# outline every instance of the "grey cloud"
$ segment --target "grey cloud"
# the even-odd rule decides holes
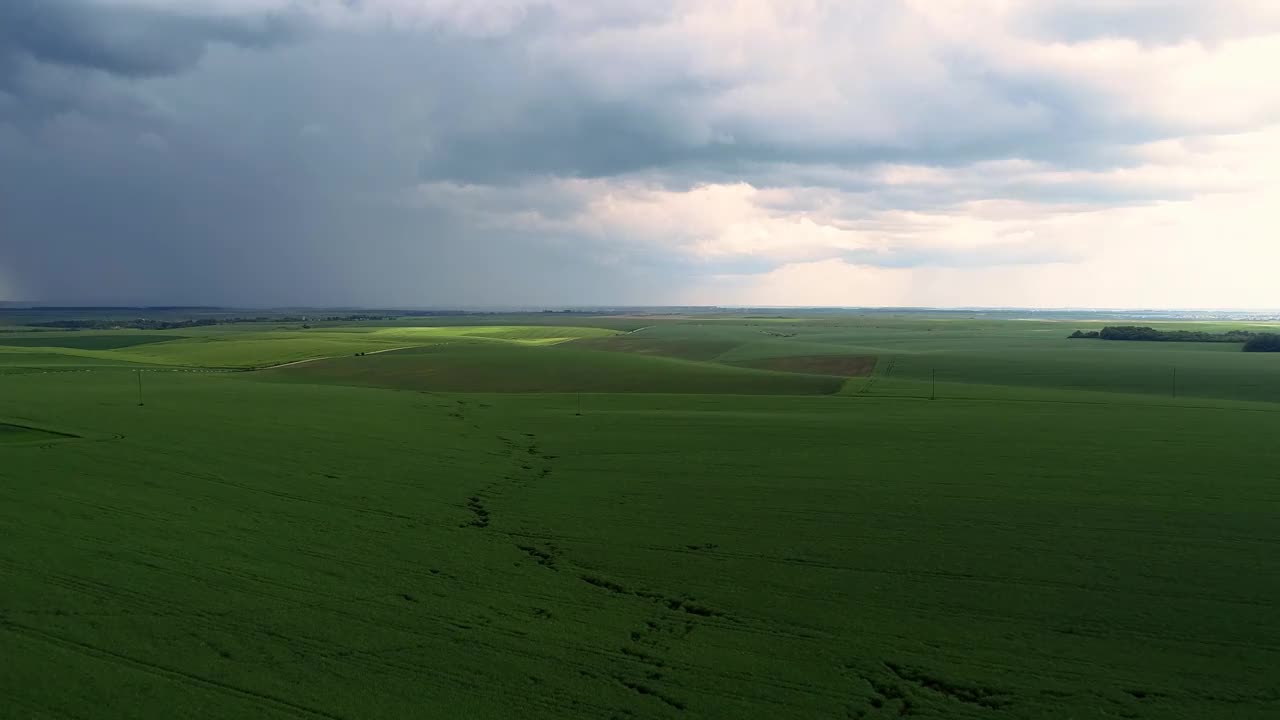
[[[721,101],[752,78],[688,79],[678,66],[655,78],[598,83],[570,57],[540,55],[573,35],[554,8],[535,6],[498,34],[455,32],[441,24],[392,30],[327,28],[301,14],[210,15],[176,2],[174,11],[66,0],[0,0],[0,199],[0,275],[15,275],[30,298],[69,302],[262,303],[451,304],[659,302],[709,272],[765,271],[766,261],[742,259],[707,264],[663,250],[650,239],[589,237],[581,232],[490,221],[527,210],[553,222],[579,214],[589,197],[540,188],[562,178],[635,179],[672,189],[746,181],[760,188],[833,187],[851,198],[851,216],[889,209],[936,209],[991,196],[1103,205],[1144,199],[1090,186],[1035,187],[995,177],[937,188],[886,187],[870,175],[880,162],[963,168],[978,161],[1023,158],[1062,168],[1096,169],[1135,163],[1123,145],[1167,136],[1172,130],[1134,121],[1116,122],[1097,112],[1093,98],[1062,81],[987,65],[977,56],[941,56],[954,92],[945,97],[898,97],[904,132],[891,140],[825,137],[779,120],[770,125],[723,109]],[[846,260],[886,265],[1046,262],[1058,258],[1025,245],[967,254],[902,249],[846,254]],[[657,3],[627,3],[582,22],[622,28],[655,22]],[[423,182],[464,189],[414,203],[412,187]],[[467,183],[484,189],[466,197]]]
[[[69,303],[137,303],[433,305],[644,303],[673,286],[675,274],[642,264],[612,267],[562,239],[480,226],[451,207],[414,207],[395,202],[417,180],[415,155],[431,137],[429,102],[419,109],[411,99],[427,71],[416,37],[369,38],[334,35],[299,44],[289,57],[215,52],[182,77],[142,81],[137,90],[164,108],[150,114],[120,87],[100,86],[101,97],[76,96],[81,108],[16,128],[0,119],[0,153],[6,160],[0,179],[0,274],[18,282],[0,288],[14,297]],[[399,71],[385,73],[384,61]],[[30,96],[16,100],[29,108]]]
[[[611,87],[605,91],[570,73],[527,66],[527,30],[481,44],[455,39],[420,49],[423,64],[461,69],[459,75],[441,78],[435,90],[449,99],[430,115],[431,148],[421,154],[418,170],[421,180],[508,184],[539,176],[598,178],[638,173],[658,173],[673,187],[701,182],[745,180],[764,187],[779,181],[781,167],[834,166],[857,168],[880,163],[916,163],[952,168],[990,159],[1015,158],[1047,162],[1065,168],[1094,169],[1132,165],[1132,156],[1118,151],[1127,145],[1176,136],[1182,129],[1133,119],[1117,122],[1099,111],[1099,99],[1063,81],[1010,68],[992,68],[973,56],[950,52],[943,56],[953,82],[966,87],[975,100],[938,98],[905,100],[903,135],[894,139],[814,137],[802,128],[762,125],[743,115],[711,117],[711,111],[734,85],[677,79],[630,94]]]
[[[194,67],[210,43],[225,43],[245,47],[267,47],[295,36],[301,28],[303,17],[296,13],[265,13],[249,16],[224,16],[191,14],[180,9],[161,10],[139,6],[106,5],[92,0],[6,0],[0,6],[0,83],[16,74],[20,62],[46,63],[131,77],[146,77],[174,74]]]

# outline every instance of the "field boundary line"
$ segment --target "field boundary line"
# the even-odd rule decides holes
[[[346,355],[331,355],[326,356],[310,358],[272,365],[256,367],[245,369],[250,372],[275,369],[301,364],[342,357],[346,357]],[[362,352],[365,356],[378,354],[421,347],[428,347],[431,345],[414,345],[392,348],[388,348],[380,350]]]
[[[52,645],[61,646],[86,655],[113,660],[168,679],[204,687],[221,693],[275,706],[299,716],[324,718],[328,720],[346,720],[341,716],[313,708],[252,690],[242,688],[216,680],[142,660],[86,643],[58,636],[39,629],[18,623],[6,618],[0,621],[0,627],[18,635],[42,641]]]
[[[27,424],[20,422],[13,422],[0,417],[0,425],[5,425],[31,431],[47,433],[58,436],[64,439],[84,439],[84,436],[62,431]]]

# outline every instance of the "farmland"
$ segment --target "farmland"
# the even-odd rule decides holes
[[[917,315],[561,317],[525,315],[146,330],[37,332],[15,325],[0,333],[0,653],[5,717],[552,718],[1272,718],[1280,714],[1275,668],[1280,661],[1280,483],[1280,357],[1213,343],[1101,343],[1066,339],[1089,323]],[[1169,323],[1160,327],[1225,332],[1232,323]]]

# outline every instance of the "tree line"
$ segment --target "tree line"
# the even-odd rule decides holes
[[[24,326],[43,328],[69,330],[100,330],[123,329],[154,330],[164,330],[211,326],[219,324],[218,320],[207,318],[195,320],[169,321],[139,318],[132,320],[62,320],[28,323]]]
[[[1244,347],[1244,352],[1280,352],[1280,334],[1274,334],[1267,333],[1263,334],[1259,334],[1247,341]]]
[[[1201,331],[1176,330],[1166,331],[1144,326],[1108,326],[1099,331],[1085,331],[1077,330],[1070,335],[1069,339],[1095,339],[1125,341],[1225,343],[1243,343],[1245,352],[1280,352],[1280,334],[1270,333],[1261,333],[1243,330],[1232,330],[1222,333],[1213,333]]]
[[[124,329],[149,330],[169,330],[211,326],[223,324],[262,323],[287,323],[313,321],[337,322],[342,321],[386,320],[394,318],[388,315],[353,314],[310,317],[306,316],[273,316],[214,318],[207,318],[180,320],[161,320],[148,318],[126,319],[83,319],[61,320],[26,323],[25,327],[34,327],[65,330],[101,330]]]

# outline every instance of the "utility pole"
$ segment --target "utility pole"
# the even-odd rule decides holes
[[[143,388],[141,370],[137,370],[136,373],[138,389],[138,400],[139,398],[138,406],[140,407],[144,406],[143,395]]]
[[[579,390],[576,394],[577,404],[577,409],[576,416],[582,416],[581,392]]]
[[[931,372],[931,391],[930,400],[936,400],[936,368],[933,368]]]

